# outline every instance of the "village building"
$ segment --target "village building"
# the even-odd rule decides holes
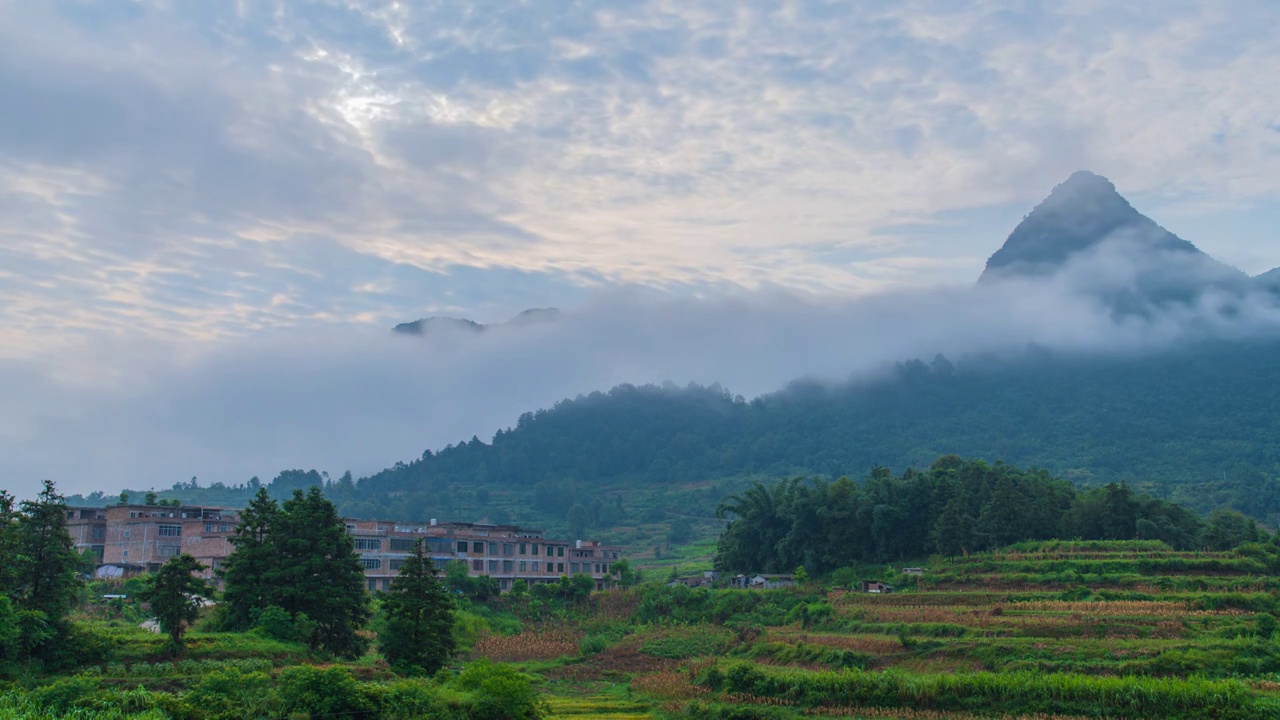
[[[873,593],[877,594],[890,593],[894,591],[894,587],[888,584],[878,580],[863,580],[861,583],[861,591],[865,593]]]
[[[729,587],[737,589],[775,589],[793,587],[796,583],[793,575],[773,574],[762,574],[750,575],[740,574],[729,579]]]
[[[518,579],[530,584],[558,582],[560,577],[584,574],[592,577],[598,590],[612,587],[612,564],[620,558],[624,548],[594,542],[547,539],[542,531],[515,526],[472,523],[400,522],[350,519],[344,521],[353,538],[370,592],[387,590],[419,539],[423,539],[426,551],[439,567],[455,561],[465,561],[469,575],[493,577],[504,592]],[[68,528],[78,551],[91,551],[97,559],[98,577],[119,577],[154,571],[177,554],[190,554],[206,566],[203,576],[216,581],[219,567],[235,548],[230,542],[238,521],[237,510],[220,507],[121,504],[102,508],[68,507]]]

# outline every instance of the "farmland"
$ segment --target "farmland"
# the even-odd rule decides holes
[[[889,567],[863,567],[856,572],[893,583],[896,593],[867,594],[832,585],[747,592],[654,586],[596,596],[589,609],[540,622],[526,622],[518,635],[478,641],[472,655],[514,662],[537,677],[555,717],[844,717],[949,718],[988,717],[1264,718],[1280,716],[1280,646],[1276,639],[1276,594],[1271,574],[1280,552],[1270,544],[1246,545],[1228,552],[1175,551],[1155,541],[1020,543],[997,552],[933,561],[919,577],[902,576]],[[509,611],[520,615],[519,600],[507,599]]]

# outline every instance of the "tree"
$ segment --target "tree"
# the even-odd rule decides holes
[[[153,506],[157,504],[157,494],[153,491],[149,491],[144,495],[144,500],[145,504],[149,506]]]
[[[346,657],[358,657],[365,649],[364,641],[355,633],[369,618],[369,596],[365,588],[364,573],[354,546],[354,541],[332,503],[322,496],[320,486],[312,485],[308,491],[294,490],[292,498],[284,503],[267,536],[268,546],[274,553],[274,565],[266,576],[274,603],[292,614],[305,613],[316,626],[310,645],[314,648]]]
[[[616,578],[618,583],[621,587],[626,588],[633,586],[638,580],[638,572],[632,568],[628,560],[624,559],[620,559],[610,564],[610,573]]]
[[[456,649],[453,635],[454,615],[453,601],[439,578],[439,571],[425,552],[423,540],[419,539],[391,587],[382,597],[382,605],[386,618],[378,639],[379,651],[398,672],[420,672],[433,674],[445,665]]]
[[[14,506],[14,498],[5,491],[0,489],[0,558],[6,558],[0,565],[0,596],[10,596],[16,592],[19,576],[19,547],[17,521]]]
[[[566,517],[566,521],[569,527],[571,535],[576,539],[581,539],[585,537],[586,530],[590,522],[590,512],[587,507],[580,503],[575,503],[568,511]]]
[[[932,538],[937,551],[949,559],[965,552],[972,546],[974,535],[974,522],[972,517],[963,512],[960,504],[955,498],[948,502],[933,528]]]
[[[997,480],[992,492],[990,501],[984,506],[978,521],[979,530],[986,535],[992,547],[1005,545],[1025,537],[1025,499],[1021,497],[1011,477],[1005,473]]]
[[[45,480],[41,492],[34,501],[23,501],[15,530],[17,551],[14,571],[16,578],[13,596],[25,609],[43,612],[50,623],[59,626],[70,611],[81,583],[76,573],[81,560],[67,529],[67,511],[64,497],[58,494],[52,481]]]
[[[208,582],[194,574],[207,568],[189,554],[184,553],[171,559],[149,578],[139,596],[142,601],[150,604],[151,610],[159,622],[161,630],[168,633],[176,652],[180,652],[183,645],[183,636],[188,625],[198,617],[202,599],[212,597],[214,589]]]
[[[231,629],[246,630],[253,626],[256,612],[261,612],[273,604],[274,593],[269,578],[278,561],[275,551],[269,543],[271,532],[280,513],[279,505],[270,497],[266,488],[259,485],[255,497],[241,513],[238,524],[229,540],[235,551],[225,560],[220,572],[225,582],[222,605],[226,624]]]
[[[668,537],[670,545],[681,545],[690,541],[693,536],[693,527],[691,522],[688,518],[678,517],[671,524]]]
[[[122,491],[118,497],[119,504],[123,505],[127,505],[129,502],[130,496],[128,492]]]

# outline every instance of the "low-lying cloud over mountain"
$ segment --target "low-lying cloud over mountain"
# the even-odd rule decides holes
[[[556,322],[512,322],[481,333],[454,323],[436,323],[420,338],[355,325],[322,332],[266,333],[209,349],[182,345],[91,345],[46,365],[13,361],[0,368],[0,393],[9,399],[0,434],[0,475],[19,493],[29,493],[41,477],[53,477],[69,492],[169,484],[192,477],[235,483],[295,466],[364,473],[474,435],[487,438],[523,413],[574,395],[623,383],[715,381],[746,397],[768,392],[801,375],[831,381],[871,376],[893,360],[983,352],[1021,353],[1029,342],[1068,353],[1151,353],[1190,338],[1255,336],[1280,331],[1276,297],[1253,284],[1224,289],[1217,265],[1185,246],[1146,245],[1112,238],[1072,252],[1056,252],[1053,273],[1009,274],[997,282],[965,283],[923,291],[886,292],[853,299],[773,290],[682,299],[651,292],[602,292]],[[1176,302],[1148,296],[1153,269],[1177,268],[1179,287],[1198,282],[1200,289]],[[1063,215],[1091,227],[1086,203]],[[1125,289],[1129,312],[1116,313],[1112,293]]]

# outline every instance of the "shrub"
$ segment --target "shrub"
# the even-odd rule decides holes
[[[281,641],[292,642],[308,643],[315,631],[315,624],[311,622],[305,613],[299,613],[295,616],[282,608],[273,605],[262,609],[252,611],[254,623],[253,630],[256,634]]]
[[[245,672],[235,667],[229,667],[206,674],[195,687],[184,696],[187,704],[201,709],[207,720],[240,720],[244,718],[270,717],[278,714],[281,704],[280,696],[275,690],[271,679],[264,671]]]
[[[343,715],[350,720],[374,716],[373,710],[362,693],[359,684],[346,669],[338,667],[323,669],[305,665],[286,668],[278,678],[279,696],[287,713],[308,713],[313,716]]]
[[[546,714],[546,709],[534,689],[528,676],[506,665],[495,664],[484,659],[472,663],[463,670],[454,683],[457,688],[469,692],[474,697],[470,717],[474,720],[536,720]]]

